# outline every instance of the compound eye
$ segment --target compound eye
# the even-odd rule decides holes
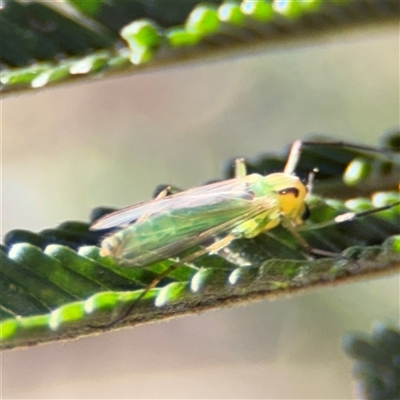
[[[297,198],[299,195],[299,190],[297,188],[293,187],[290,187],[279,191],[279,194],[282,195],[291,194],[295,197]]]
[[[311,213],[309,208],[307,204],[305,204],[305,208],[303,213],[301,217],[303,221],[307,220],[310,217]]]

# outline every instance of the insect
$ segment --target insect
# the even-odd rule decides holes
[[[306,197],[312,189],[314,172],[310,173],[308,181],[305,185],[294,173],[299,161],[303,146],[322,145],[315,142],[303,142],[298,140],[293,143],[283,172],[275,173],[264,176],[257,174],[247,174],[243,158],[236,160],[234,178],[198,187],[170,195],[167,189],[162,191],[155,199],[135,205],[110,214],[98,220],[91,226],[92,230],[115,228],[122,228],[103,240],[101,246],[101,255],[114,257],[127,267],[146,266],[202,244],[211,238],[217,237],[214,242],[183,258],[164,272],[145,289],[145,293],[173,270],[205,254],[216,254],[237,238],[252,238],[281,224],[295,236],[309,253],[336,258],[339,254],[313,248],[299,235],[298,229],[309,215]],[[361,215],[365,215],[392,207],[387,206],[357,214],[353,213],[344,214],[322,226],[353,219]],[[328,145],[352,147],[371,151],[371,148],[339,142],[335,142]],[[125,318],[132,309],[132,305],[125,313],[106,327],[111,326]]]

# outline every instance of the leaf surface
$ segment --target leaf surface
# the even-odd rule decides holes
[[[400,267],[400,205],[351,221],[316,230],[306,230],[300,234],[314,247],[336,253],[344,252],[336,258],[311,259],[294,237],[281,226],[250,240],[237,240],[221,255],[205,256],[188,265],[184,265],[165,278],[136,303],[129,317],[117,326],[132,325],[223,306],[255,299],[273,297],[364,278],[397,272]],[[98,246],[104,233],[89,230],[90,223],[72,221],[38,233],[20,230],[10,231],[0,252],[0,283],[2,292],[0,311],[2,321],[1,330],[3,348],[32,345],[47,341],[71,338],[98,332],[92,325],[106,324],[113,320],[143,294],[143,290],[161,273],[173,264],[174,260],[165,260],[147,268],[123,268],[113,258],[100,256]],[[310,226],[329,220],[348,211],[361,212],[400,201],[399,191],[383,191],[373,193],[370,198],[364,197],[349,199],[345,201],[313,195],[308,201],[312,216],[306,223]],[[332,158],[320,180],[320,187],[324,187],[326,180],[344,190],[345,186],[335,178],[335,173],[342,172]],[[315,155],[312,151],[305,155],[303,166],[307,166]],[[99,209],[92,216],[93,220],[111,209]],[[395,158],[391,170],[398,177]],[[332,150],[325,147],[325,151],[332,155]],[[350,158],[358,156],[358,152],[353,152]],[[314,191],[320,190],[318,183]]]

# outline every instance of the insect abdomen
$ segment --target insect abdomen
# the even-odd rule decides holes
[[[157,261],[163,258],[163,252],[159,249],[165,249],[166,247],[185,242],[190,238],[196,238],[197,235],[211,228],[219,225],[227,221],[240,215],[240,212],[228,209],[223,213],[215,212],[215,206],[212,212],[210,206],[206,206],[193,209],[182,209],[170,211],[150,217],[141,222],[137,222],[104,239],[102,243],[102,255],[109,255],[124,261],[128,265],[134,266],[139,265],[146,265]]]

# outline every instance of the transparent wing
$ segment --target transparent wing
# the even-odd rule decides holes
[[[218,235],[222,235],[230,231],[235,227],[248,220],[249,220],[266,211],[266,204],[264,203],[263,205],[259,204],[255,205],[249,205],[246,211],[244,211],[234,218],[211,227],[208,229],[201,231],[195,229],[189,234],[179,238],[180,239],[164,245],[158,244],[153,250],[138,254],[133,258],[125,259],[122,254],[122,265],[128,266],[145,265],[149,265],[156,262],[173,256],[203,243],[207,240]],[[275,204],[272,198],[271,200],[271,205]]]
[[[176,209],[193,208],[206,205],[210,205],[235,199],[252,200],[253,196],[248,187],[249,183],[260,177],[256,173],[242,178],[237,178],[219,182],[194,188],[165,198],[152,200],[134,205],[107,215],[94,223],[90,228],[92,230],[100,230],[123,226],[132,222],[145,215],[153,216],[161,213],[166,210],[171,211]]]

